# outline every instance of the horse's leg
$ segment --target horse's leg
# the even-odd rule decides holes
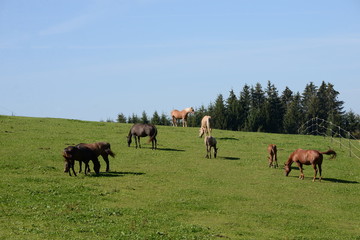
[[[156,137],[154,138],[155,144],[155,151],[157,148],[157,141]]]
[[[83,172],[82,171],[82,161],[80,159],[79,164],[79,173]]]
[[[134,136],[135,141],[136,149],[138,148],[137,136]]]
[[[322,171],[321,164],[322,163],[318,164],[319,172],[319,181],[321,181],[322,177]]]
[[[72,169],[73,172],[75,176],[77,176],[75,171],[74,166],[75,162],[71,163],[71,168],[70,170],[69,168],[69,176],[71,176],[71,169]]]
[[[314,168],[314,173],[313,182],[315,182],[317,174],[317,169],[316,164],[312,164],[313,170]]]
[[[299,177],[300,179],[304,179],[303,168],[301,163],[300,162],[296,162],[299,168],[301,173]]]
[[[108,155],[104,153],[102,156],[104,160],[106,163],[106,172],[109,172],[109,162]]]
[[[278,168],[277,155],[277,154],[274,155],[275,161],[275,168]]]
[[[140,140],[140,136],[138,136],[139,149],[140,148],[141,148]]]

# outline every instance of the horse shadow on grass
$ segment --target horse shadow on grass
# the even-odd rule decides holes
[[[358,184],[360,183],[356,181],[342,180],[344,179],[329,178],[322,178],[322,181],[327,181],[336,183],[340,183],[353,184]]]
[[[128,175],[143,175],[146,173],[140,172],[124,172],[113,171],[109,172],[99,172],[101,173],[94,175],[90,175],[93,177],[122,177]]]
[[[185,152],[185,150],[180,149],[166,148],[157,148],[157,150],[164,151],[168,151],[181,152]]]
[[[216,138],[219,140],[232,140],[239,141],[239,139],[238,138],[230,137],[225,137],[221,138]]]
[[[219,157],[219,159],[230,160],[240,160],[240,158],[238,157]]]

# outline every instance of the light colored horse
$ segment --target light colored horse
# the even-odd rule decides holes
[[[203,117],[201,122],[201,126],[199,132],[199,137],[202,137],[205,133],[205,136],[211,136],[211,131],[212,129],[210,127],[210,122],[211,116],[207,116],[207,115]]]
[[[187,127],[187,118],[189,113],[194,113],[194,108],[193,110],[192,106],[181,111],[175,110],[172,111],[171,114],[173,126],[177,126],[177,119],[182,119],[182,125],[183,127]]]
[[[206,147],[207,153],[208,154],[204,157],[209,158],[209,154],[211,159],[211,150],[213,147],[214,154],[214,158],[216,158],[218,149],[216,146],[217,144],[217,142],[215,138],[211,136],[206,136],[204,140]]]

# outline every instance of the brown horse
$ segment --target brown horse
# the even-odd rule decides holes
[[[155,125],[149,124],[142,124],[138,123],[133,125],[130,130],[127,137],[128,143],[128,147],[130,147],[132,141],[132,137],[134,137],[135,141],[136,148],[137,148],[139,143],[139,148],[141,148],[140,139],[140,137],[144,137],[148,136],[150,137],[148,141],[148,143],[152,142],[152,149],[157,149],[157,138],[156,140],[157,132],[157,127],[156,129]]]
[[[192,106],[181,111],[175,110],[172,111],[171,114],[173,126],[177,126],[177,119],[182,119],[182,125],[183,127],[187,127],[187,118],[189,113],[194,113],[194,108],[193,110]]]
[[[277,146],[274,144],[269,144],[267,149],[269,154],[268,158],[269,166],[270,167],[278,168],[276,167],[278,167],[277,156]]]
[[[63,150],[63,156],[65,160],[65,167],[64,172],[69,172],[70,177],[71,175],[71,168],[73,172],[76,177],[75,169],[74,171],[74,166],[75,160],[86,163],[85,164],[85,174],[87,174],[87,172],[90,168],[89,167],[89,163],[90,159],[93,162],[94,166],[94,170],[98,175],[100,168],[100,164],[97,157],[96,153],[92,150],[86,147],[80,146],[69,146]]]
[[[315,181],[317,174],[317,165],[319,169],[319,181],[321,181],[321,177],[322,171],[321,166],[323,159],[323,154],[329,155],[333,155],[330,157],[332,158],[336,157],[336,152],[333,150],[329,149],[328,151],[324,152],[320,152],[316,150],[309,150],[297,149],[290,155],[286,163],[285,164],[285,175],[288,176],[291,170],[291,166],[293,162],[296,162],[299,168],[301,173],[299,177],[300,179],[304,179],[303,168],[303,164],[308,165],[312,165],[313,168],[315,172],[313,180],[313,182]]]
[[[115,157],[115,153],[112,152],[111,148],[109,143],[105,142],[98,142],[89,144],[81,143],[76,146],[78,147],[85,147],[91,149],[98,157],[100,154],[106,163],[106,172],[109,172],[109,162],[108,155],[109,155],[114,158]],[[82,163],[81,161],[79,162],[80,166],[80,171],[78,172],[81,172],[82,168]]]
[[[211,131],[212,129],[210,127],[210,122],[211,116],[204,116],[201,121],[201,126],[199,132],[199,137],[202,137],[205,133],[205,136],[211,136]]]

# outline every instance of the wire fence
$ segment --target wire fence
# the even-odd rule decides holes
[[[360,141],[356,138],[348,131],[326,120],[316,117],[304,123],[298,130],[298,134],[309,135],[318,135],[330,138],[331,143],[339,144],[339,147],[341,148],[348,149],[350,157],[355,157],[360,159]]]

